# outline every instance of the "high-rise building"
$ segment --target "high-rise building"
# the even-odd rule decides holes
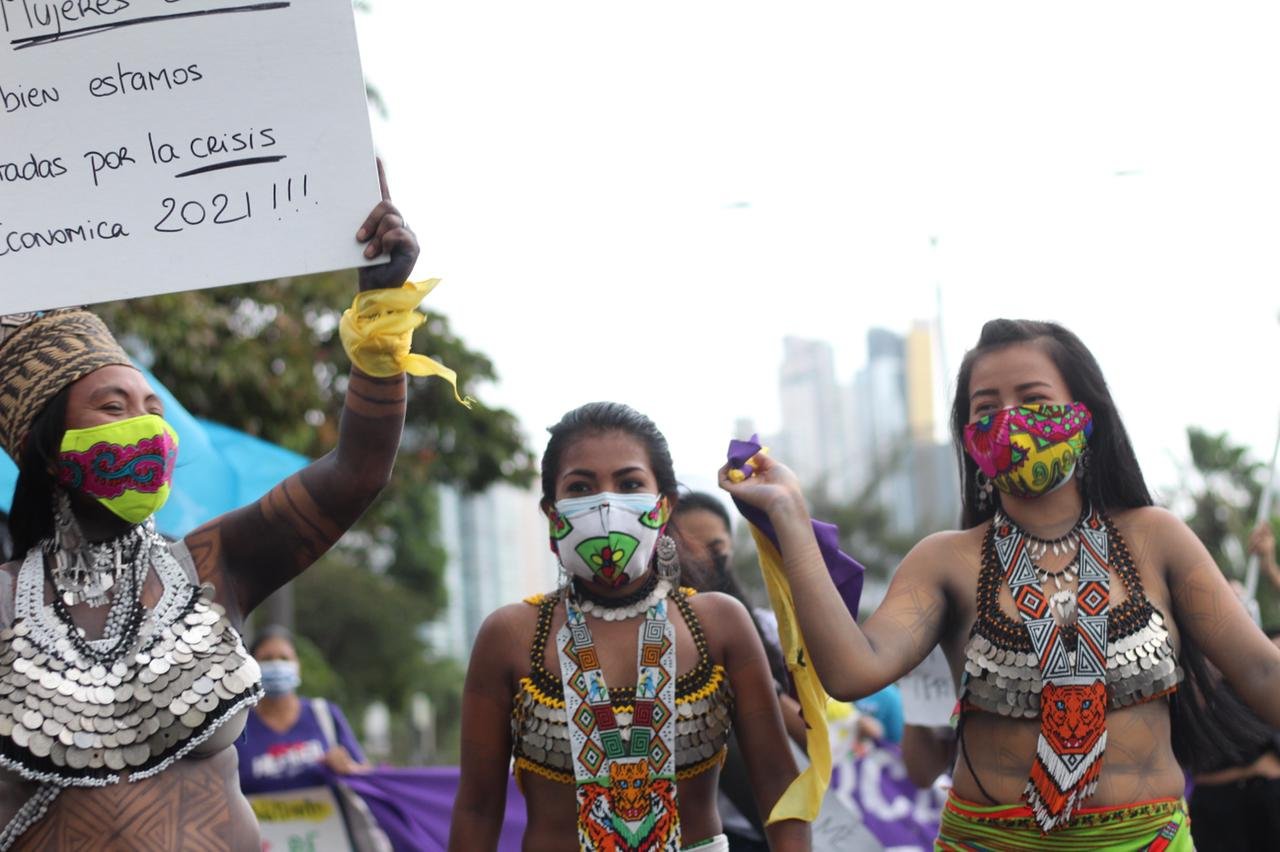
[[[917,320],[906,337],[905,379],[910,445],[909,461],[916,529],[920,530],[949,528],[957,523],[960,511],[958,471],[953,450],[949,442],[939,443],[935,437],[939,431],[939,415],[945,422],[945,414],[934,408],[938,395],[937,345],[932,323]]]
[[[847,502],[866,492],[887,510],[890,532],[905,535],[953,526],[959,514],[957,477],[950,447],[935,440],[939,425],[936,401],[937,347],[931,323],[919,320],[905,336],[880,327],[868,330],[866,363],[846,385],[838,380],[832,348],[825,342],[788,337],[784,342],[784,358],[780,371],[782,430],[772,443],[809,489],[824,488],[824,496],[835,502]]]
[[[787,337],[784,341],[784,355],[779,382],[782,430],[777,442],[779,454],[807,486],[814,488],[823,487],[831,500],[843,500],[849,497],[843,472],[847,457],[847,418],[846,397],[836,379],[833,349],[826,342]]]
[[[501,483],[475,495],[464,495],[452,488],[440,488],[440,527],[442,543],[447,553],[444,581],[449,603],[441,618],[426,628],[427,639],[436,653],[466,660],[482,621],[494,610],[535,593],[550,591],[556,583],[557,565],[547,543],[547,521],[539,508],[540,492],[533,488],[519,488]]]
[[[867,334],[867,363],[855,376],[853,384],[854,460],[857,494],[870,488],[875,500],[887,509],[890,531],[901,534],[910,533],[916,529],[915,503],[909,469],[910,434],[909,429],[910,406],[907,391],[907,346],[903,337],[885,329],[873,328]]]
[[[933,442],[935,422],[934,337],[930,322],[917,320],[906,337],[904,350],[904,367],[908,426],[911,442]]]

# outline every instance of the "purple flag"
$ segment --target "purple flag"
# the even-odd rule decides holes
[[[834,525],[813,519],[812,525],[825,565],[842,599],[851,615],[856,619],[863,583],[864,566],[842,551],[839,546],[839,529]],[[757,435],[753,435],[749,441],[730,440],[727,457],[731,470],[736,470],[749,478],[754,471],[748,462],[762,449]],[[775,548],[781,552],[775,530],[767,516],[763,511],[734,499],[735,506],[747,520],[771,541]]]

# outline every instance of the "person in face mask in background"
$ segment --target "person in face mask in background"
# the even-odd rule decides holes
[[[303,699],[296,693],[301,684],[298,657],[289,630],[272,625],[260,632],[250,648],[262,671],[264,695],[249,717],[243,737],[236,743],[240,758],[239,769],[242,790],[247,794],[319,786],[327,783],[326,768],[340,775],[363,773],[370,768],[347,721],[338,707],[322,698]]]
[[[683,583],[700,592],[722,592],[740,601],[749,611],[765,651],[789,736],[803,749],[805,742],[805,727],[798,702],[787,693],[789,681],[784,658],[778,645],[777,625],[771,609],[752,607],[732,569],[733,545],[730,517],[722,502],[711,494],[691,492],[681,495],[672,516],[673,535],[679,546]],[[762,818],[752,796],[744,759],[735,737],[731,737],[719,782],[719,811],[732,852],[748,852],[767,849]]]
[[[1075,334],[1054,323],[999,319],[988,322],[959,369],[951,424],[962,466],[963,530],[933,534],[914,547],[895,571],[884,600],[871,616],[855,624],[824,568],[795,474],[769,456],[757,456],[744,480],[723,469],[720,484],[737,500],[767,513],[777,535],[810,660],[829,694],[840,699],[859,699],[902,677],[940,643],[959,686],[959,759],[935,849],[1192,849],[1183,768],[1194,771],[1218,757],[1238,755],[1251,723],[1241,698],[1265,724],[1280,728],[1280,652],[1255,625],[1202,544],[1178,517],[1154,505],[1098,362]],[[1206,681],[1205,657],[1224,673],[1221,687]]]

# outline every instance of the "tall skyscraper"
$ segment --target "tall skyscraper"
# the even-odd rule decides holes
[[[872,328],[867,335],[867,363],[854,378],[852,400],[855,443],[854,467],[858,494],[870,487],[875,498],[888,512],[890,531],[901,534],[910,533],[916,528],[915,501],[909,472],[910,430],[910,409],[907,391],[907,346],[903,337],[886,329]]]
[[[842,472],[847,459],[847,413],[844,394],[836,379],[833,349],[827,342],[788,337],[784,341],[784,358],[781,366],[779,386],[782,412],[782,432],[777,441],[779,454],[806,485],[813,488],[824,487],[829,498],[835,500],[847,499],[846,482]]]
[[[935,420],[934,402],[935,398],[934,364],[935,358],[934,336],[929,321],[916,320],[905,340],[904,366],[909,434],[912,442],[932,442],[934,438]]]
[[[477,495],[463,495],[454,489],[442,488],[440,494],[442,542],[447,554],[444,582],[449,602],[441,618],[427,627],[427,638],[436,653],[466,660],[482,621],[494,610],[532,594],[553,590],[558,570],[547,543],[547,520],[538,507],[540,492],[535,488],[523,489],[508,485],[497,485]]]
[[[879,327],[867,332],[867,361],[849,383],[841,383],[836,375],[834,353],[828,342],[786,337],[779,384],[782,407],[782,430],[772,443],[809,489],[824,488],[824,496],[835,502],[846,502],[867,491],[887,510],[890,532],[906,535],[954,526],[959,513],[957,477],[949,445],[936,442],[939,415],[936,403],[937,349],[931,323],[918,320],[905,336]]]

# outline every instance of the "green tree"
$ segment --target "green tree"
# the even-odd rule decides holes
[[[1226,433],[1213,434],[1190,426],[1187,431],[1192,468],[1186,471],[1178,491],[1185,505],[1184,518],[1227,576],[1244,581],[1246,561],[1244,545],[1254,524],[1263,488],[1261,478],[1265,474],[1264,465],[1251,459],[1246,448],[1233,443]],[[1261,576],[1257,593],[1264,627],[1280,626],[1280,592]]]
[[[430,668],[419,628],[448,604],[441,579],[446,555],[440,545],[437,488],[443,485],[474,493],[500,481],[526,485],[533,475],[533,458],[512,412],[478,403],[470,410],[458,405],[445,382],[411,377],[406,427],[392,484],[344,540],[296,583],[297,631],[315,643],[338,679],[325,687],[353,707],[378,698],[397,710],[411,692],[428,689]],[[96,308],[130,351],[196,415],[221,422],[313,458],[334,447],[349,366],[337,332],[341,311],[350,304],[355,290],[354,273],[342,272],[171,294],[106,304]],[[497,378],[492,362],[454,335],[447,320],[426,304],[429,320],[415,333],[414,350],[435,357],[456,370],[465,391]]]

